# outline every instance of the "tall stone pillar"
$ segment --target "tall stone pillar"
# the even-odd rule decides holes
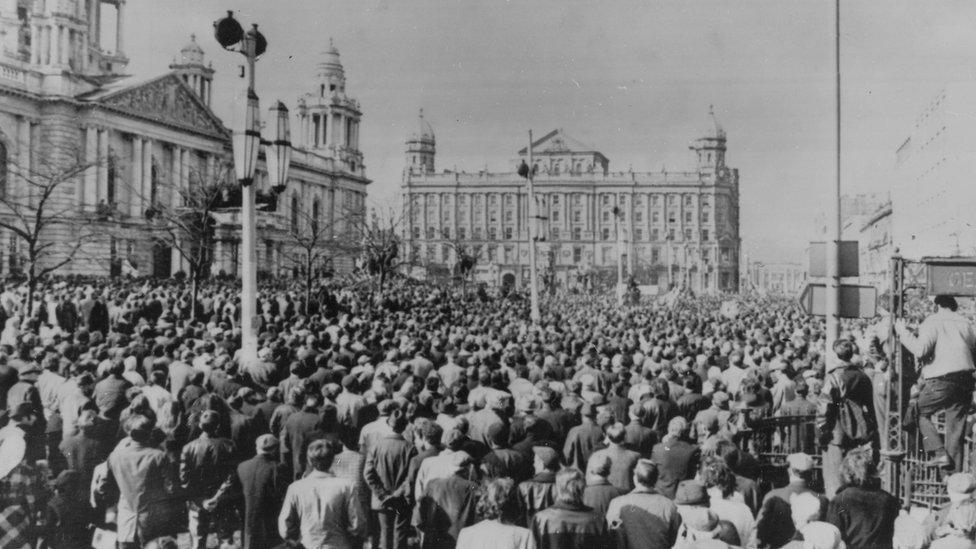
[[[133,138],[132,169],[129,187],[130,189],[130,215],[137,218],[142,217],[142,203],[143,199],[142,190],[144,152],[145,144],[142,138],[135,136]]]
[[[116,34],[116,45],[115,50],[118,55],[124,55],[125,48],[124,47],[124,22],[125,4],[124,0],[119,0],[117,5]]]
[[[84,173],[81,187],[78,194],[78,203],[81,210],[90,210],[96,202],[98,166],[106,160],[98,157],[98,137],[96,128],[90,126],[85,128],[85,159],[87,167]]]
[[[109,165],[109,134],[107,129],[98,129],[96,133],[98,157],[97,177],[96,178],[94,203],[97,204],[100,199],[108,200],[107,192]]]
[[[142,178],[140,187],[142,196],[142,207],[140,214],[146,209],[153,205],[152,187],[153,143],[151,140],[145,139],[143,147],[142,172]]]

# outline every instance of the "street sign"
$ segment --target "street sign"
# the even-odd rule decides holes
[[[946,259],[942,260],[924,259],[927,266],[927,294],[932,295],[976,296],[976,260],[970,258],[960,259]]]
[[[859,276],[859,264],[858,241],[840,241],[839,244],[839,264],[840,277],[854,277]],[[810,242],[809,265],[808,276],[812,278],[823,277],[827,277],[826,242]]]
[[[849,285],[841,285],[839,289],[840,295],[840,306],[839,317],[844,318],[873,318],[877,313],[877,289],[871,286]],[[826,316],[826,284],[808,284],[804,289],[799,299],[800,304],[805,313],[812,315]]]

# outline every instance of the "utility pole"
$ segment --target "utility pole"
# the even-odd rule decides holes
[[[529,224],[528,228],[529,244],[530,278],[530,297],[531,307],[530,318],[533,323],[539,323],[541,319],[536,258],[536,241],[535,226],[538,220],[538,214],[534,194],[533,145],[532,130],[529,131],[527,183],[528,181],[528,202]]]
[[[839,243],[842,237],[841,222],[841,104],[840,39],[840,0],[835,0],[835,82],[836,130],[836,175],[829,203],[827,226],[828,231],[826,261],[827,273],[826,296],[826,349],[825,360],[832,360],[832,346],[840,334],[839,304],[840,292],[840,284]]]

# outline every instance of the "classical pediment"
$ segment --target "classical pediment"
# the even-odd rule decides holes
[[[224,125],[184,82],[176,75],[172,73],[149,81],[116,90],[104,90],[100,93],[92,94],[85,98],[101,105],[122,111],[128,114],[160,123],[217,136],[223,136],[226,132]]]
[[[562,129],[556,129],[536,140],[532,144],[534,154],[557,153],[592,153],[596,152],[594,148],[581,142],[565,133]],[[527,148],[523,147],[519,152],[520,156],[526,154]]]

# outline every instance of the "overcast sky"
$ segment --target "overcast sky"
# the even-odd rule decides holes
[[[359,100],[364,111],[361,138],[373,204],[395,204],[404,163],[404,140],[417,126],[417,110],[422,106],[437,135],[437,169],[510,171],[531,127],[538,136],[558,127],[607,155],[612,171],[680,170],[692,164],[688,143],[708,127],[707,113],[710,103],[728,134],[728,164],[740,170],[743,249],[754,259],[801,261],[816,211],[825,207],[834,179],[834,2],[815,0],[550,1],[356,0],[135,0],[127,3],[125,37],[132,75],[149,76],[163,72],[193,32],[215,66],[215,111],[227,120],[241,56],[220,50],[212,37],[212,22],[231,8],[244,23],[257,22],[271,45],[258,64],[258,91],[265,109],[277,97],[293,108],[299,95],[311,90],[316,59],[333,37],[347,74],[347,93]],[[976,3],[964,1],[843,0],[841,19],[843,110],[843,185],[846,193],[886,191],[897,147],[905,138],[914,119],[947,81],[973,81],[976,67]]]

